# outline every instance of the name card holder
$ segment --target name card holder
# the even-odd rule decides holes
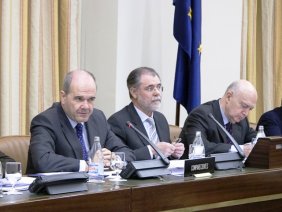
[[[184,175],[185,177],[189,176],[194,175],[205,173],[212,173],[214,172],[215,162],[215,157],[204,157],[206,158],[193,159],[189,159],[185,160],[184,171]]]
[[[246,167],[264,168],[268,169],[275,168],[282,168],[282,137],[274,136],[269,136],[271,137],[259,138],[258,140],[250,154],[247,159],[245,163]]]

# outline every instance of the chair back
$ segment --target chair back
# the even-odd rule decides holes
[[[178,126],[174,125],[169,125],[170,133],[170,140],[173,141],[177,138],[178,138],[181,132],[182,128]]]
[[[9,136],[4,136],[0,137],[0,150],[7,155],[15,160],[15,161],[23,163],[22,164],[22,174],[25,174],[26,172],[27,160],[28,156],[28,152],[30,141],[30,136],[28,135],[13,135]]]

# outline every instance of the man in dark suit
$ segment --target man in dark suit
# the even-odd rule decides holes
[[[257,129],[258,131],[258,126],[260,125],[264,126],[264,131],[266,136],[282,136],[282,106],[275,108],[272,110],[265,112],[260,118],[257,124]]]
[[[163,154],[168,157],[178,158],[184,153],[184,145],[180,143],[176,144],[171,144],[170,141],[169,125],[164,115],[156,111],[160,107],[162,96],[162,87],[159,75],[154,69],[146,67],[141,67],[132,71],[127,78],[127,85],[130,97],[132,102],[121,110],[111,116],[108,121],[113,131],[129,148],[133,150],[137,160],[141,160],[152,159],[158,156],[154,149],[150,146],[146,140],[132,129],[126,126],[126,122],[129,121],[152,141],[153,141]],[[151,133],[151,125],[154,129],[154,133]]]
[[[68,73],[65,78],[63,88],[61,94],[60,103],[54,103],[52,107],[41,113],[34,118],[31,123],[31,139],[28,157],[27,173],[45,172],[78,171],[87,171],[88,167],[85,156],[93,144],[95,136],[99,136],[101,144],[103,148],[104,161],[106,165],[109,165],[111,155],[111,151],[120,151],[125,152],[127,162],[135,159],[132,151],[123,144],[120,140],[110,129],[106,119],[102,111],[94,108],[94,102],[96,95],[96,82],[94,76],[90,72],[82,70],[77,70]],[[76,125],[82,124],[82,135],[77,135]]]
[[[221,125],[230,124],[230,133],[243,149],[246,155],[248,155],[252,146],[244,143],[250,143],[257,133],[250,127],[247,118],[248,112],[255,107],[257,99],[257,91],[251,83],[245,80],[240,80],[234,82],[229,85],[225,93],[221,99],[208,102],[201,105],[194,109],[188,116],[186,120],[180,136],[185,146],[185,152],[182,158],[188,158],[189,144],[192,144],[195,137],[196,131],[201,131],[202,138],[205,146],[206,155],[213,153],[220,153],[232,151],[236,151],[235,147],[228,140],[226,135],[209,116],[210,112]]]

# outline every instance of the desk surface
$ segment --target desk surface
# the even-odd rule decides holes
[[[95,209],[95,211],[131,211],[153,211],[168,210],[184,208],[194,210],[202,210],[214,208],[237,207],[240,205],[248,205],[248,209],[252,203],[257,206],[264,204],[262,207],[269,207],[276,209],[282,207],[282,169],[255,169],[249,168],[240,170],[216,171],[211,178],[197,179],[193,177],[187,177],[165,176],[161,178],[134,180],[128,180],[124,182],[113,182],[107,181],[101,184],[88,183],[89,190],[85,192],[70,193],[58,195],[32,194],[27,191],[22,195],[6,195],[0,199],[0,211],[29,211],[33,210],[48,211],[53,211],[64,210],[73,211],[91,209]]]

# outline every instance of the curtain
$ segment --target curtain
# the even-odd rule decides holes
[[[282,0],[250,0],[246,1],[243,1],[243,13],[242,36],[242,49],[241,72],[241,77],[250,81],[254,84],[258,92],[258,101],[255,109],[250,114],[249,118],[251,122],[256,123],[260,117],[262,113],[281,105],[282,93],[282,68],[281,64],[282,52],[281,48],[282,42]]]
[[[0,136],[11,135],[20,135],[29,134],[29,128],[31,120],[34,116],[51,106],[53,102],[59,100],[59,91],[61,87],[62,80],[66,72],[70,70],[79,67],[80,63],[79,57],[80,23],[80,0],[2,0],[0,4],[0,28],[1,28],[0,41]]]

